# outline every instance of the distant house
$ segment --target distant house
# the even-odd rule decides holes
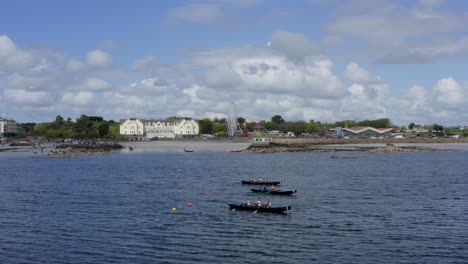
[[[165,138],[188,137],[192,137],[198,135],[199,131],[199,124],[195,120],[189,119],[176,119],[172,121],[160,120],[151,120],[131,118],[127,120],[121,120],[120,129],[120,134],[125,135],[134,135],[143,136],[143,135],[147,138]]]
[[[131,119],[121,120],[120,123],[120,134],[125,135],[140,136],[144,135],[144,126],[142,122],[139,119],[135,118],[129,118]]]
[[[188,137],[193,137],[198,135],[199,131],[199,124],[195,120],[191,119],[176,119],[172,121],[158,120],[141,120],[144,124],[146,136],[148,138],[158,137],[159,138],[165,138]]]
[[[2,118],[0,116],[0,137],[7,137],[14,136],[17,132],[17,125],[15,121],[14,120]]]
[[[345,137],[346,136],[352,138],[361,138],[380,137],[389,137],[391,136],[391,132],[394,128],[383,128],[363,127],[354,127],[352,128],[342,128],[342,132],[343,132]]]

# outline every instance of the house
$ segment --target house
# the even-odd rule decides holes
[[[352,138],[361,138],[380,137],[389,137],[391,136],[391,132],[394,128],[383,128],[363,127],[354,127],[352,128],[343,128],[341,129],[345,136]]]
[[[120,120],[120,134],[124,135],[141,136],[145,133],[143,124],[139,119],[135,118],[129,118],[131,119],[124,120]]]
[[[150,119],[140,119],[133,118],[126,120],[121,120],[120,129],[120,134],[125,135],[133,135],[144,136],[147,138],[167,138],[186,137],[190,137],[197,136],[199,132],[199,124],[195,120],[191,119],[175,119],[171,121]]]
[[[15,121],[10,119],[2,118],[0,116],[0,137],[7,137],[14,136],[17,132],[17,125]]]

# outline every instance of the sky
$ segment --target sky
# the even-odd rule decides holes
[[[262,0],[136,1],[105,0],[96,1],[28,0],[0,1],[0,116],[22,122],[50,122],[57,116],[77,118],[83,114],[117,120],[129,118],[162,119],[172,116],[200,118],[227,117],[234,102],[238,115],[250,121],[270,120],[273,115],[280,115],[287,121],[314,121],[326,122],[388,118],[396,125],[421,124],[468,125],[468,27],[468,5],[458,0],[412,0],[398,1],[376,0],[306,0],[302,1]]]

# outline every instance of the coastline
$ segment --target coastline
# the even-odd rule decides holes
[[[253,145],[250,140],[180,140],[168,141],[164,140],[154,141],[121,141],[117,142],[123,148],[110,150],[108,149],[68,150],[64,152],[56,143],[41,143],[42,149],[33,146],[11,147],[6,145],[0,146],[0,154],[13,153],[19,152],[26,153],[31,153],[35,157],[46,157],[57,158],[102,155],[114,153],[119,154],[137,154],[157,152],[164,153],[179,153],[187,155],[193,155],[193,153],[187,153],[183,149],[193,149],[194,153],[215,152],[277,153],[284,152],[348,152],[352,151],[365,152],[420,152],[453,151],[468,150],[468,139],[439,139],[435,140],[431,139],[418,140],[406,139],[327,139],[323,138],[317,139],[311,139],[303,138],[293,139],[275,138],[270,145],[260,146]]]

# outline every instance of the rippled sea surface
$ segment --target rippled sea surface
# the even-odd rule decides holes
[[[414,153],[338,153],[339,159],[331,159],[331,153],[290,153],[262,154],[197,151],[192,153],[154,152],[112,154],[106,156],[60,159],[34,158],[29,153],[0,153],[0,263],[468,263],[468,150],[453,152]],[[284,181],[284,188],[298,191],[294,197],[270,197],[274,205],[292,205],[292,210],[285,215],[230,211],[227,204],[231,202],[243,202],[246,198],[267,200],[267,196],[253,194],[239,182],[252,176]]]

